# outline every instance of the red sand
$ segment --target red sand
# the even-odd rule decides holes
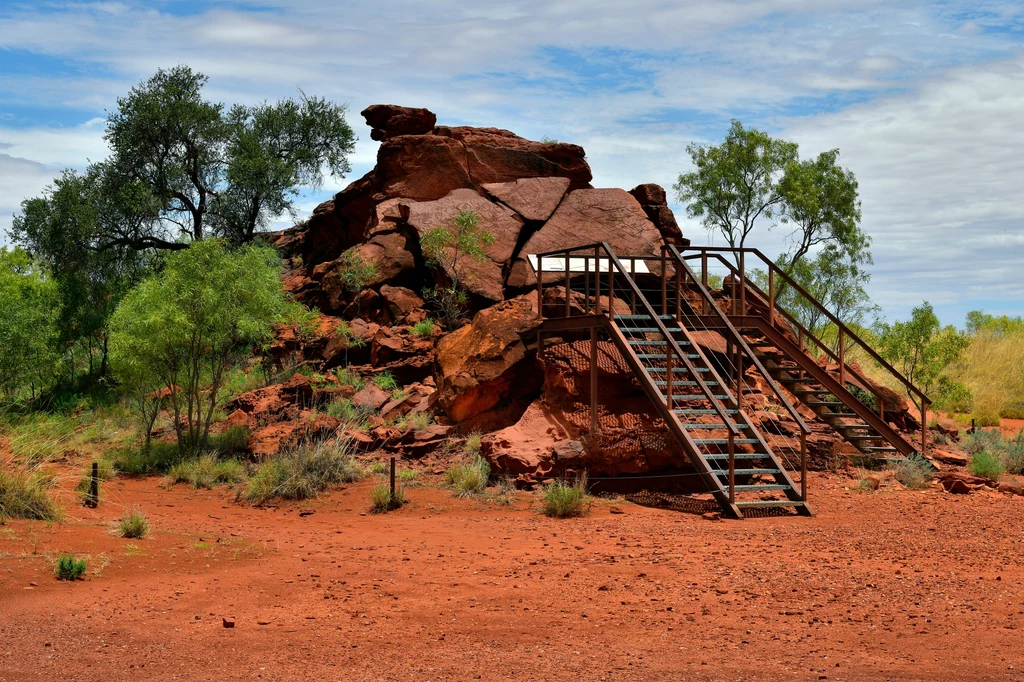
[[[386,516],[368,514],[369,480],[303,505],[260,510],[236,505],[231,491],[164,490],[156,477],[108,484],[105,502],[95,511],[73,506],[62,526],[13,520],[0,528],[0,672],[1,680],[456,680],[1019,679],[1024,676],[1022,557],[1024,498],[984,492],[958,497],[934,489],[915,493],[889,486],[871,494],[845,490],[856,482],[839,476],[815,475],[811,487],[816,518],[767,518],[714,522],[697,515],[600,500],[585,519],[553,520],[537,514],[537,495],[520,492],[515,506],[454,499],[447,490],[421,486],[409,488],[410,505]],[[110,526],[128,504],[141,506],[154,526],[150,538],[133,541],[111,536]],[[53,559],[64,550],[90,557],[87,580],[61,583],[52,576]]]

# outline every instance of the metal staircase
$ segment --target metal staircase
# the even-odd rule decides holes
[[[538,353],[543,353],[545,334],[590,331],[592,368],[596,366],[598,334],[604,334],[613,342],[705,485],[728,515],[742,519],[745,509],[790,508],[804,515],[811,514],[806,497],[806,426],[737,330],[721,314],[714,316],[734,354],[710,357],[693,335],[709,329],[692,327],[692,309],[683,307],[682,288],[677,287],[675,303],[670,306],[666,288],[669,269],[666,264],[667,255],[617,257],[604,242],[529,257],[537,279],[538,310],[542,320],[538,333]],[[743,400],[747,380],[746,371],[754,367],[783,400],[800,427],[800,484],[794,481],[778,452],[745,412]],[[596,432],[598,392],[596,371],[591,371],[591,428]],[[662,280],[662,295],[638,286],[637,277]],[[563,300],[545,306],[545,285],[557,287]],[[712,301],[707,288],[701,288],[700,295]]]
[[[884,464],[927,450],[926,416],[929,398],[896,370],[859,336],[758,250],[709,247],[677,247],[670,245],[665,248],[673,263],[696,280],[689,263],[699,260],[702,286],[707,286],[710,261],[727,273],[718,299],[730,321],[747,338],[757,358],[765,365],[772,377],[859,451],[862,465]],[[854,348],[865,358],[871,360],[891,377],[891,383],[902,386],[908,395],[918,397],[921,413],[921,441],[918,447],[886,420],[886,396],[847,359]],[[821,339],[781,305],[778,296],[781,289],[790,300],[799,299],[805,308],[813,310],[835,330],[837,350]],[[753,283],[745,265],[752,260],[760,272],[762,280],[767,279],[767,293]],[[812,354],[812,349],[823,354],[836,368],[825,367]],[[706,315],[715,304],[713,299],[710,305],[703,304],[700,312]]]

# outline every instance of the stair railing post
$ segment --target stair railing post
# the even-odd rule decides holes
[[[667,262],[666,257],[665,247],[662,247],[661,254],[661,279],[662,297],[661,312],[662,316],[667,315],[667,270],[666,266]]]
[[[674,410],[673,385],[672,374],[673,376],[672,355],[673,351],[671,346],[666,338],[666,389],[667,403],[669,410]]]
[[[635,291],[631,289],[631,300],[630,311],[632,315],[636,315],[636,295]],[[635,281],[635,271],[636,259],[634,258],[630,260],[630,277]]]
[[[735,385],[736,395],[736,405],[737,411],[742,409],[743,370],[743,361],[742,350],[737,343],[736,346],[736,381]]]
[[[565,274],[564,278],[565,298],[565,318],[571,317],[571,310],[570,301],[571,303],[570,288],[569,252],[568,248],[565,252],[564,260]]]
[[[921,396],[921,426],[922,448],[922,456],[925,456],[927,452],[927,408],[924,396]]]
[[[730,428],[728,439],[729,482],[729,498],[730,504],[735,504],[735,445],[733,432]]]
[[[740,315],[746,315],[746,288],[745,265],[745,252],[741,249],[739,258],[740,280]]]
[[[682,288],[682,268],[676,266],[675,289],[675,297],[676,301],[675,318],[678,322],[681,318],[681,314],[682,310],[681,306]]]
[[[595,266],[595,274],[594,279],[596,314],[600,315],[602,312],[602,305],[600,299],[601,278],[600,275],[600,248],[596,246],[594,250]]]
[[[805,503],[807,500],[807,473],[806,450],[806,434],[802,429],[800,434],[801,446],[801,500]]]
[[[769,325],[774,327],[775,307],[775,273],[773,267],[769,267],[769,302],[768,300],[769,308]]]
[[[614,297],[614,272],[611,254],[609,251],[608,263],[609,261],[608,286],[608,296],[609,300],[608,305],[608,315],[610,320],[614,322],[614,305],[613,301]]]
[[[845,336],[844,331],[841,326],[839,329],[839,381],[841,386],[845,387]]]
[[[543,304],[542,291],[543,287],[542,276],[543,271],[542,262],[543,256],[538,255],[537,260],[537,270],[536,274],[537,280],[537,307],[538,309],[537,316],[538,321],[543,319]]]
[[[598,351],[598,334],[597,327],[591,327],[591,357],[590,370],[591,374],[590,381],[590,395],[591,433],[595,434],[599,433],[597,408],[598,396],[598,375],[597,371]]]
[[[588,256],[584,256],[584,305],[586,313],[589,314],[591,310],[590,301],[590,268],[589,264],[590,260]]]
[[[702,283],[706,290],[708,286],[708,261],[706,249],[701,251]],[[709,314],[708,306],[708,302],[705,298],[702,303],[702,310],[705,315]]]

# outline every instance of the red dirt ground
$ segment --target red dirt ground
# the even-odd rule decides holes
[[[448,490],[425,486],[409,488],[410,505],[387,515],[367,514],[370,480],[306,503],[259,510],[235,504],[231,491],[165,490],[157,478],[129,479],[106,485],[106,501],[95,511],[72,505],[62,525],[10,520],[0,534],[0,680],[438,680],[925,679],[964,680],[1024,678],[1023,498],[985,492],[956,497],[936,489],[913,493],[885,484],[879,492],[855,492],[855,480],[828,474],[812,476],[815,516],[710,522],[698,514],[600,499],[586,518],[554,521],[538,514],[536,494],[519,492],[514,506],[453,498]],[[118,539],[109,531],[127,504],[141,506],[154,526],[149,539]],[[65,550],[90,558],[85,581],[62,583],[51,574],[54,557]],[[224,628],[222,618],[234,618],[235,628]]]

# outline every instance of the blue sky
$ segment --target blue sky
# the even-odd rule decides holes
[[[547,136],[584,145],[598,186],[630,188],[645,181],[669,187],[689,166],[686,145],[720,141],[732,117],[799,143],[804,157],[835,147],[860,181],[864,229],[873,237],[875,262],[870,293],[892,320],[927,298],[945,321],[960,324],[969,309],[1024,315],[1024,6],[1019,2],[900,2],[793,0],[718,0],[714,2],[520,0],[502,3],[427,2],[348,2],[253,0],[246,2],[78,2],[0,0],[0,231],[6,230],[22,199],[39,193],[59,170],[104,158],[103,120],[119,96],[159,68],[185,62],[210,76],[207,95],[222,102],[254,102],[296,95],[298,89],[348,103],[359,138],[350,177],[330,180],[321,192],[303,195],[302,213],[372,167],[377,148],[357,111],[379,102],[429,107],[442,123],[499,126],[535,139]],[[786,227],[764,223],[752,243],[773,254],[785,247]],[[699,244],[715,240],[673,204],[685,234]]]

